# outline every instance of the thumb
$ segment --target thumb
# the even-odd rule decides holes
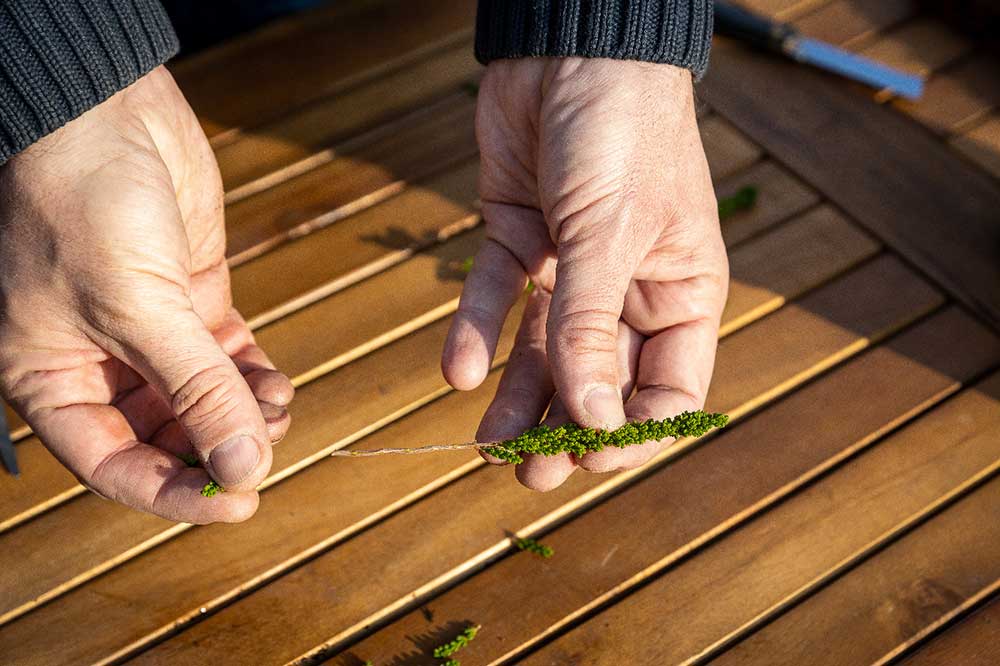
[[[122,342],[129,361],[168,401],[175,416],[210,475],[227,490],[252,490],[263,481],[270,469],[272,454],[264,418],[250,387],[231,358],[224,351],[192,308],[161,308],[160,312],[146,312],[143,323],[129,330]]]
[[[571,419],[582,426],[607,429],[616,428],[626,422],[620,388],[617,355],[617,341],[620,319],[631,274],[622,244],[595,234],[585,238],[582,231],[571,240],[560,239],[555,282],[547,326],[547,352],[556,388]]]

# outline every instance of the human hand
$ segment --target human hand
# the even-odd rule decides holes
[[[481,83],[477,111],[477,136],[481,152],[480,193],[487,234],[469,275],[443,352],[442,367],[449,384],[463,391],[477,387],[486,377],[504,319],[530,279],[535,286],[497,393],[484,416],[476,439],[489,442],[510,437],[538,423],[555,395],[548,417],[553,423],[568,419],[587,427],[614,429],[628,420],[659,419],[703,407],[712,372],[720,320],[728,289],[728,267],[718,222],[717,205],[696,122],[690,72],[672,66],[602,59],[529,58],[491,62]],[[570,455],[527,459],[517,470],[519,481],[541,491],[559,486],[578,465],[592,472],[638,467],[657,453],[663,442],[587,454],[578,460]]]
[[[162,66],[0,166],[0,392],[28,422],[49,450],[91,490],[115,501],[174,520],[198,523],[246,520],[259,505],[255,488],[265,477],[272,461],[271,444],[285,435],[291,421],[285,408],[294,393],[290,382],[274,368],[232,306],[226,261],[221,178],[208,142],[170,74]],[[228,491],[209,500],[199,494],[211,476]],[[188,467],[177,455],[194,453],[206,469]]]

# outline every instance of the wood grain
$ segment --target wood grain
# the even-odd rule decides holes
[[[3,403],[3,408],[10,436],[14,442],[28,435],[30,430],[18,414],[17,415],[9,405]]]
[[[594,499],[580,495],[605,479],[584,474],[575,474],[563,488],[540,496],[515,485],[507,472],[492,469],[456,483],[339,548],[280,579],[139,658],[138,663],[175,663],[194,656],[236,664],[247,658],[249,648],[261,661],[280,663],[322,641],[337,642],[457,576],[466,576],[510,546],[502,531],[535,531],[562,518]],[[872,323],[869,308],[883,310],[897,326],[927,304],[924,286],[912,291],[893,278],[891,265],[877,262],[868,270],[861,269],[721,341],[718,367],[742,369],[737,372],[720,371],[714,382],[709,404],[738,418],[760,403],[766,393],[772,398],[795,387],[834,360],[843,359],[859,340],[857,332],[845,334],[842,325],[865,327]],[[371,563],[371,577],[344,578],[344,567],[361,560]],[[607,491],[642,472],[630,472],[607,480]],[[317,613],[318,594],[336,603],[323,602],[324,613]],[[453,538],[455,525],[462,525],[462,539]],[[781,334],[790,328],[804,333],[795,337]],[[499,602],[492,594],[482,599],[484,603]],[[276,613],[264,613],[264,608],[281,609]],[[370,583],[375,577],[380,581],[375,589]],[[278,599],[296,600],[286,606]],[[901,295],[900,306],[890,302]],[[915,285],[910,274],[905,284]],[[252,648],[246,637],[255,636]]]
[[[986,383],[961,393],[779,505],[666,571],[656,580],[524,660],[522,664],[587,665],[622,663],[702,663],[729,641],[756,626],[854,560],[940,507],[943,498],[952,496],[988,469],[996,469],[1000,453],[1000,402],[995,396],[1000,387],[1000,374]],[[604,524],[635,507],[637,501],[623,495],[616,511],[609,503]],[[768,475],[778,451],[757,453],[767,460],[756,474]],[[554,546],[570,543],[560,534],[546,539]],[[794,446],[781,449],[780,456],[801,456]],[[1000,360],[1000,339],[991,343]],[[805,449],[814,446],[806,438],[797,445]],[[711,588],[711,596],[697,593]]]
[[[966,601],[986,585],[1000,578],[1000,479],[994,479],[833,582],[754,635],[720,656],[714,664],[801,664],[804,658],[813,664],[871,663]],[[849,636],[851,640],[831,641],[829,636]]]
[[[870,45],[860,50],[860,54],[885,64],[917,75],[926,76],[955,61],[972,50],[972,43],[961,35],[955,32],[939,21],[926,18],[919,18],[907,22],[900,26],[884,33]]]
[[[901,663],[907,666],[950,666],[954,664],[965,666],[994,666],[1000,662],[1000,601],[994,600],[934,638]]]
[[[406,68],[397,70],[311,104],[277,120],[246,130],[215,150],[229,201],[240,198],[314,166],[325,151],[340,152],[339,144],[377,128],[383,132],[406,122],[405,115],[419,112],[445,98],[453,98],[462,84],[474,80],[482,68],[473,58],[471,41],[461,41]]]
[[[178,62],[170,68],[210,137],[231,129],[253,127],[285,115],[301,105],[320,99],[410,63],[470,34],[476,6],[464,0],[353,0],[335,3],[290,17],[195,57]]]
[[[412,257],[415,252],[445,240],[478,222],[476,183],[479,167],[477,159],[423,181],[415,182],[398,195],[238,266],[231,272],[234,303],[252,328],[256,328]]]
[[[952,139],[950,144],[965,156],[996,178],[1000,178],[1000,114],[992,113],[981,122],[962,134]]]
[[[440,269],[470,254],[478,236],[466,234],[467,239],[441,245],[432,253],[403,264],[404,274],[387,273],[338,294],[332,306],[327,302],[317,313],[312,307],[300,312],[297,327],[286,327],[287,317],[275,331],[266,326],[257,337],[265,349],[280,349],[290,365],[306,365],[302,358],[321,359],[328,367],[360,354],[348,348],[360,340],[361,345],[412,325],[412,317],[423,317],[421,307],[432,313],[442,310],[442,303],[452,309],[460,282],[435,276]],[[38,599],[54,596],[78,584],[113,563],[117,563],[175,534],[163,521],[130,515],[111,519],[126,511],[87,496],[14,531],[10,537],[0,537],[0,567],[8,570],[10,581],[21,580],[20,566],[33,572],[11,588],[0,620],[18,615],[34,605]],[[723,334],[730,333],[870,256],[878,247],[837,216],[823,215],[821,209],[733,252],[731,303],[725,312]],[[26,496],[16,493],[16,486],[0,484],[0,490],[10,490],[3,506],[11,512],[21,510],[6,521],[10,527],[40,512],[36,507],[43,501],[48,509],[55,500],[45,492],[82,493],[70,476],[60,485],[30,486],[35,492]],[[91,540],[86,552],[67,551],[56,556],[37,550],[38,557],[12,557],[42,539],[82,540],[89,530],[98,530],[103,538]],[[415,362],[423,362],[434,375],[440,341],[435,342]],[[323,429],[324,416],[303,422],[293,408],[296,429]],[[43,469],[33,468],[35,476],[44,471],[57,479],[65,472],[51,456]],[[387,298],[387,292],[403,304],[374,310],[370,305],[372,298]],[[296,407],[316,391],[310,383],[298,392]],[[783,256],[788,264],[778,271],[766,257]],[[354,326],[344,327],[338,318],[354,312]],[[274,475],[283,476],[280,454],[275,460]],[[324,349],[335,355],[326,358],[315,352]],[[32,451],[45,454],[36,439]],[[801,243],[802,236],[815,236],[810,243]],[[112,528],[97,529],[104,521],[113,524]],[[343,396],[343,409],[349,404],[350,394]],[[332,324],[321,323],[322,317],[333,317]],[[287,439],[278,454],[290,449]],[[364,358],[357,362],[369,367],[370,363]],[[4,551],[12,556],[8,562],[3,558]],[[295,465],[294,458],[283,464]],[[921,300],[927,296],[918,289]]]
[[[792,20],[796,17],[816,9],[830,2],[830,0],[741,0],[740,4],[751,10],[778,20],[787,21]]]
[[[726,333],[781,307],[791,294],[802,293],[802,285],[816,285],[874,255],[880,248],[879,243],[827,206],[821,206],[779,227],[763,237],[748,242],[730,254],[730,271],[742,288],[732,291],[727,301],[722,331]]]
[[[913,16],[916,12],[915,0],[881,0],[877,2],[860,2],[856,0],[837,0],[824,5],[816,10],[797,19],[793,22],[796,28],[809,37],[822,40],[849,49],[857,49],[864,46],[883,31]]]
[[[877,440],[877,435],[898,422],[915,395],[897,403],[892,388],[901,370],[937,373],[891,348],[853,362],[709,442],[598,507],[540,538],[556,555],[544,561],[527,554],[507,559],[429,602],[434,621],[416,611],[344,652],[333,664],[348,666],[351,656],[387,663],[410,647],[407,637],[432,632],[452,620],[482,623],[486,640],[475,642],[462,657],[476,664],[525,663],[516,653],[542,633],[619,590],[622,585],[634,585],[652,573],[688,556],[693,548],[771,505],[840,461]],[[645,614],[630,614],[616,623],[598,616],[584,635],[569,634],[563,643],[568,653],[546,651],[532,663],[584,664],[599,663],[676,664],[678,654],[666,654],[672,644],[700,631],[712,620],[695,611],[728,594],[726,577],[701,578],[698,593],[685,583],[683,596],[659,588],[664,602],[644,605]],[[923,354],[951,354],[948,338],[950,322],[942,319],[910,333],[906,345],[923,344]],[[993,461],[984,452],[966,465],[956,454],[956,483]],[[751,542],[754,553],[780,547],[779,535],[768,534]],[[992,336],[966,317],[965,330],[982,341]],[[737,552],[724,562],[735,568],[754,560]],[[918,507],[935,496],[929,491],[908,506]],[[1000,358],[1000,341],[993,336],[991,358]],[[875,467],[873,472],[891,478],[894,470]],[[878,381],[875,370],[896,370]],[[796,520],[794,528],[807,533],[808,525]],[[936,451],[947,448],[943,443],[927,446]],[[906,456],[907,447],[900,446],[896,454]],[[933,451],[920,455],[923,461],[933,457]],[[652,649],[648,659],[642,653],[645,646]],[[733,612],[745,608],[737,600]],[[633,652],[643,657],[631,662]],[[695,565],[702,554],[693,554]]]
[[[730,123],[714,113],[702,119],[698,125],[713,181],[721,180],[749,167],[762,157],[763,153],[760,148],[733,127]]]
[[[940,135],[949,135],[960,132],[974,125],[1000,104],[1000,62],[993,55],[977,54],[932,76],[927,83],[923,97],[916,101],[899,99],[894,102],[895,107],[908,114],[922,124]]]
[[[917,125],[889,109],[863,102],[819,73],[753,54],[734,43],[718,40],[713,51],[713,67],[699,90],[712,106],[836,204],[997,326],[1000,322],[1000,266],[990,249],[1000,247],[1000,185],[968,164]]]
[[[342,154],[331,155],[332,160],[254,196],[227,206],[227,250],[231,266],[260,255],[282,243],[332,224],[402,192],[409,184],[467,160],[477,152],[473,130],[474,101],[465,95],[449,101],[446,108],[435,108],[433,113],[420,114],[404,127],[394,127],[393,131],[360,140],[343,150]]]

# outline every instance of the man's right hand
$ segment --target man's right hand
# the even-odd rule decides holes
[[[174,520],[198,523],[247,520],[258,507],[257,485],[267,476],[272,460],[271,445],[286,434],[290,421],[286,408],[294,392],[290,382],[274,368],[231,303],[225,245],[221,178],[208,142],[170,74],[161,67],[0,166],[0,392],[27,421],[52,453],[90,489],[115,501]],[[210,475],[228,491],[211,499],[199,495]],[[195,454],[206,469],[189,468],[177,454]]]

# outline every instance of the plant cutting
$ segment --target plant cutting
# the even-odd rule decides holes
[[[684,412],[674,417],[661,420],[649,420],[627,423],[612,431],[586,428],[570,423],[555,427],[540,425],[530,429],[515,438],[496,442],[474,442],[416,447],[384,448],[369,450],[338,450],[330,454],[336,457],[366,457],[395,454],[417,454],[433,452],[478,449],[507,462],[523,463],[523,453],[550,456],[566,453],[572,453],[578,456],[600,451],[609,446],[621,448],[669,438],[699,437],[713,429],[725,426],[728,421],[728,415],[697,410]]]

